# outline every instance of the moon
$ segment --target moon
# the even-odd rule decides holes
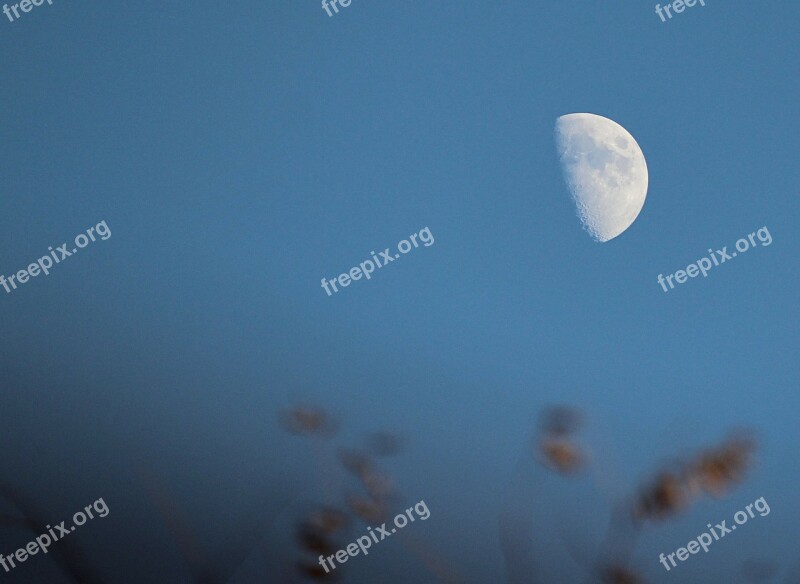
[[[555,136],[558,153],[564,177],[576,206],[577,214],[585,229],[595,241],[606,242],[620,235],[635,221],[644,204],[648,187],[648,172],[645,158],[637,142],[627,130],[613,120],[591,113],[573,113],[558,117],[555,126]]]

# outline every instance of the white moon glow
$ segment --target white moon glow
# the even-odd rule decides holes
[[[574,113],[559,117],[556,122],[555,134],[559,157],[565,179],[577,208],[577,213],[585,228],[596,241],[605,242],[624,232],[634,221],[644,205],[648,187],[648,171],[644,156],[639,146],[630,133],[617,123],[605,117],[586,113]]]

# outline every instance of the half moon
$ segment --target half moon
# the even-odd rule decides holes
[[[648,187],[648,172],[645,158],[637,142],[627,130],[612,120],[598,115],[586,113],[574,113],[558,117],[555,127],[555,135],[558,153],[565,181],[570,191],[581,222],[592,238],[600,242],[606,242],[618,236],[632,224],[639,214],[644,204]]]

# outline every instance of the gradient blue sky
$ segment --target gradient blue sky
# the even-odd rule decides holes
[[[741,560],[756,556],[788,568],[797,556],[797,398],[798,116],[798,4],[709,0],[662,24],[650,2],[486,3],[357,0],[332,19],[314,1],[229,5],[205,0],[174,5],[146,0],[130,4],[54,0],[13,23],[0,19],[3,82],[0,88],[0,273],[9,275],[104,219],[113,234],[0,300],[4,387],[0,421],[6,481],[30,495],[58,521],[102,496],[112,513],[75,536],[114,582],[181,581],[178,551],[135,472],[143,465],[160,474],[212,553],[256,514],[280,513],[262,543],[274,567],[295,556],[290,526],[321,495],[307,443],[282,431],[278,412],[304,399],[325,406],[342,422],[337,444],[354,444],[364,432],[389,427],[408,437],[407,451],[387,464],[410,502],[426,499],[432,518],[410,528],[475,583],[503,574],[496,520],[538,411],[549,403],[571,403],[588,414],[602,497],[583,479],[572,486],[528,467],[538,482],[523,487],[536,502],[537,555],[547,554],[544,569],[566,582],[582,573],[560,542],[560,532],[588,557],[597,551],[608,497],[628,491],[667,458],[719,440],[734,426],[754,427],[761,439],[758,467],[730,499],[708,504],[643,538],[636,560],[652,582],[737,581]],[[580,228],[558,168],[552,129],[558,115],[587,111],[615,119],[637,139],[648,162],[651,183],[644,209],[629,230],[607,244],[595,244]],[[762,495],[774,511],[668,576],[657,562],[657,553],[672,551]],[[670,273],[764,225],[774,240],[665,295],[655,280],[659,273]],[[319,284],[428,225],[437,241],[329,298]],[[428,581],[401,546],[385,541],[378,553],[348,563],[347,582]],[[57,578],[39,556],[5,579]],[[268,571],[258,553],[237,571],[236,582],[251,582]],[[0,533],[0,553],[11,553],[30,539],[26,533],[7,529]]]

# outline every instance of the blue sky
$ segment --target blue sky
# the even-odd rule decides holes
[[[104,219],[114,234],[2,299],[4,406],[0,411],[7,481],[39,502],[56,520],[103,496],[111,515],[80,533],[86,551],[117,583],[181,577],[177,549],[135,472],[144,465],[163,477],[211,555],[257,514],[278,514],[261,541],[273,566],[252,557],[237,572],[235,581],[249,582],[295,557],[290,527],[306,507],[322,499],[308,443],[282,431],[278,413],[303,400],[329,409],[342,423],[335,445],[355,444],[366,431],[390,427],[407,437],[408,449],[387,465],[411,503],[425,498],[432,516],[414,532],[474,582],[487,582],[503,570],[496,520],[520,463],[528,475],[519,488],[535,503],[536,551],[553,560],[543,570],[578,578],[582,571],[558,540],[562,531],[591,557],[604,530],[608,497],[628,492],[666,459],[721,440],[733,426],[753,427],[761,438],[758,465],[729,499],[710,503],[643,537],[635,560],[652,582],[734,580],[742,560],[755,556],[789,567],[800,508],[794,499],[797,384],[798,210],[796,5],[709,0],[662,24],[650,3],[436,3],[357,0],[331,19],[314,1],[226,6],[204,0],[174,6],[147,0],[124,6],[53,1],[12,22],[0,21],[0,50],[4,55],[0,129],[0,273],[9,275]],[[581,230],[558,167],[552,129],[558,115],[585,111],[615,119],[636,138],[647,160],[651,184],[642,213],[625,234],[597,245]],[[549,403],[569,403],[586,412],[601,489],[585,477],[571,484],[546,475],[525,456],[532,420]],[[774,512],[667,575],[657,562],[657,553],[671,551],[762,495]],[[775,240],[665,294],[655,280],[765,225]],[[319,278],[331,278],[427,226],[437,240],[328,298]],[[401,546],[386,541],[379,552],[347,564],[349,582],[404,581],[402,573],[427,577]],[[8,579],[56,578],[49,563],[36,557]],[[0,553],[10,553],[29,540],[25,532],[4,529]],[[129,548],[146,549],[146,563]]]

